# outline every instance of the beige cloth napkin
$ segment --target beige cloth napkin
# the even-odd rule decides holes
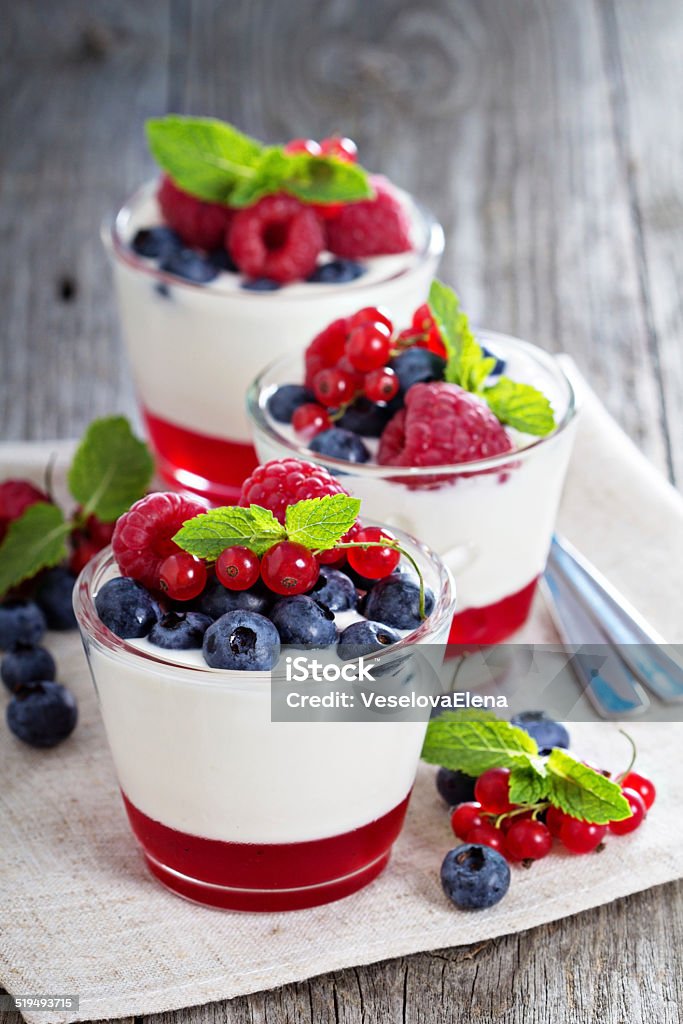
[[[433,787],[433,768],[421,766],[407,821],[388,870],[367,889],[338,903],[297,913],[257,915],[227,913],[196,907],[169,894],[148,876],[127,827],[78,637],[53,635],[48,641],[57,659],[60,678],[77,692],[82,716],[76,733],[60,748],[42,753],[26,748],[0,727],[0,981],[13,995],[79,994],[79,1011],[24,1013],[35,1024],[157,1013],[274,987],[325,972],[423,950],[473,942],[530,928],[681,876],[683,777],[669,768],[680,763],[683,724],[629,724],[640,750],[639,768],[660,782],[660,796],[645,825],[632,836],[610,840],[601,854],[580,858],[558,852],[527,871],[514,866],[510,892],[496,908],[478,913],[459,912],[446,901],[438,884],[441,859],[454,844],[446,812]],[[679,583],[683,566],[683,499],[661,479],[588,392],[561,516],[561,530],[623,589],[668,641],[682,641]],[[575,753],[618,771],[628,758],[626,744],[613,723],[585,723],[571,726]],[[68,445],[0,446],[0,476],[29,474],[39,481],[47,454],[57,447],[64,456]],[[554,636],[540,601],[526,636],[540,640]]]

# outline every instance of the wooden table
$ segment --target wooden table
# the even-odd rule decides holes
[[[98,236],[99,220],[154,170],[141,134],[144,118],[169,110],[223,116],[267,141],[341,130],[357,139],[365,165],[381,168],[435,210],[449,237],[441,275],[456,286],[476,321],[573,355],[618,420],[652,461],[674,481],[683,482],[683,356],[683,116],[683,5],[677,0],[441,0],[421,4],[390,0],[299,0],[276,4],[261,0],[60,0],[5,4],[0,67],[3,94],[0,310],[3,322],[0,405],[2,438],[76,436],[93,417],[116,410],[135,415],[134,400],[118,334],[110,277]],[[193,1024],[205,1021],[256,1022],[492,1021],[525,1022],[675,1022],[683,999],[683,884],[673,884],[525,933],[466,948],[428,953],[336,974],[224,1004],[162,1016],[152,1024]]]

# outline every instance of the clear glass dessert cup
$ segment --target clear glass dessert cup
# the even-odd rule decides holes
[[[100,587],[118,572],[109,548],[83,569],[74,592],[74,606],[130,825],[153,875],[178,895],[217,908],[252,911],[278,911],[314,906],[350,895],[374,879],[384,869],[405,818],[427,721],[392,721],[389,715],[374,721],[273,721],[271,717],[271,674],[210,669],[198,656],[196,665],[172,663],[173,652],[151,653],[113,635],[98,618],[94,601]],[[435,599],[433,611],[417,630],[375,657],[378,664],[388,657],[400,659],[421,643],[438,672],[456,599],[450,574],[436,554],[403,534],[402,544],[416,558]]]
[[[295,283],[273,292],[251,291],[239,287],[237,275],[223,274],[208,284],[196,284],[160,271],[151,261],[137,255],[129,244],[137,230],[161,222],[155,196],[156,182],[150,182],[133,195],[113,219],[104,223],[101,235],[112,262],[122,331],[143,416],[161,475],[172,487],[188,490],[222,505],[237,500],[242,482],[258,463],[250,438],[244,400],[249,383],[266,363],[299,347],[335,318],[353,313],[365,305],[386,305],[407,321],[425,299],[444,247],[443,231],[432,215],[420,208],[404,193],[414,224],[415,250],[410,259],[405,254],[372,258],[365,275],[346,284]]]
[[[556,420],[554,432],[542,438],[524,438],[524,447],[487,460],[436,467],[397,468],[374,463],[354,464],[318,454],[299,442],[292,428],[275,422],[266,409],[269,397],[280,385],[304,380],[303,356],[287,356],[268,366],[252,384],[247,399],[254,441],[261,462],[289,457],[303,458],[326,467],[350,493],[360,498],[368,516],[421,537],[440,555],[455,577],[459,602],[450,636],[451,644],[484,645],[502,642],[522,626],[529,616],[537,581],[544,570],[573,441],[577,407],[573,387],[557,359],[535,345],[482,328],[475,335],[488,350],[506,362],[505,374],[540,388],[552,401]]]

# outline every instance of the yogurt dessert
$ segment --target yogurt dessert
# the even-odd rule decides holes
[[[296,348],[336,316],[347,315],[364,304],[385,303],[405,315],[424,299],[444,246],[440,226],[407,195],[382,177],[369,174],[356,163],[355,147],[348,139],[295,140],[282,148],[263,145],[217,120],[170,116],[147,123],[149,145],[164,175],[138,191],[105,227],[104,238],[112,258],[124,338],[142,410],[161,474],[167,482],[216,502],[237,500],[241,483],[256,464],[244,407],[244,395],[251,380],[265,364]]]
[[[316,722],[271,720],[271,681],[286,653],[325,654],[344,664],[365,654],[378,664],[419,644],[444,645],[453,613],[454,595],[449,573],[437,557],[413,538],[356,521],[359,506],[326,471],[307,463],[290,460],[261,468],[253,485],[262,503],[205,512],[200,504],[177,493],[155,493],[137,503],[117,523],[111,547],[84,569],[76,589],[75,608],[130,823],[152,873],[177,894],[215,907],[257,911],[295,909],[338,899],[364,886],[384,868],[404,820],[427,722],[336,720],[325,713]],[[420,575],[405,570],[415,563]]]
[[[488,331],[472,332],[453,292],[434,281],[428,303],[416,311],[410,327],[397,333],[386,309],[365,309],[350,318],[339,318],[313,339],[303,357],[285,357],[264,371],[251,388],[248,401],[256,447],[262,461],[290,456],[308,457],[337,475],[351,493],[361,498],[368,515],[421,536],[442,557],[454,575],[458,590],[458,607],[450,637],[451,643],[488,644],[504,641],[527,620],[538,578],[544,569],[574,434],[576,404],[571,384],[555,358],[529,343]]]

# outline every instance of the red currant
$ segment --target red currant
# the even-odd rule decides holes
[[[484,810],[494,814],[503,814],[514,808],[509,799],[509,786],[510,770],[506,768],[493,768],[483,773],[477,780],[475,784],[475,799],[481,803]]]
[[[333,136],[322,140],[320,148],[323,156],[330,156],[348,162],[356,162],[357,158],[357,146],[350,138]]]
[[[346,344],[346,354],[354,368],[364,373],[385,366],[390,354],[391,348],[390,330],[382,323],[376,322],[361,325],[352,329]]]
[[[480,803],[474,802],[466,802],[458,805],[451,811],[451,826],[453,831],[456,836],[464,840],[473,829],[482,826],[486,823]]]
[[[289,155],[293,155],[297,154],[306,153],[312,156],[320,156],[323,152],[321,145],[314,139],[293,139],[284,146],[284,152]]]
[[[393,323],[386,310],[381,307],[365,307],[353,314],[350,320],[350,329],[370,323],[380,323],[387,327],[390,333],[393,333]]]
[[[543,858],[551,851],[553,839],[549,829],[539,821],[528,819],[517,820],[506,833],[506,849],[511,858],[515,860],[537,860]]]
[[[507,834],[511,827],[520,821],[525,820],[530,820],[534,812],[530,810],[523,813],[516,813],[503,817],[499,826],[504,833]]]
[[[547,810],[545,816],[545,823],[552,836],[558,838],[560,834],[561,828],[567,815],[559,808],[551,805]]]
[[[582,854],[591,852],[597,848],[605,836],[607,829],[606,825],[599,825],[566,815],[562,824],[559,837],[566,849],[574,853]]]
[[[71,541],[73,548],[69,561],[69,568],[77,576],[82,570],[88,563],[101,549],[101,545],[91,539],[81,530],[74,530],[71,536]]]
[[[633,790],[639,793],[643,800],[648,811],[652,806],[656,797],[656,790],[654,785],[650,780],[636,772],[629,772],[621,781],[622,788]]]
[[[324,406],[336,408],[351,401],[355,394],[355,382],[352,376],[337,368],[327,368],[319,371],[314,378],[313,385],[315,396]]]
[[[390,575],[396,568],[400,560],[400,552],[394,547],[375,546],[366,548],[347,548],[347,559],[352,568],[361,575],[369,579],[382,579]],[[367,527],[357,532],[353,539],[354,543],[374,543],[394,540],[391,534],[377,527]]]
[[[243,546],[232,546],[223,550],[216,561],[216,574],[219,580],[227,589],[235,591],[246,590],[255,584],[260,575],[260,562],[258,556],[248,548]]]
[[[311,551],[302,545],[289,541],[282,541],[270,548],[261,558],[261,578],[268,588],[278,594],[287,595],[303,594],[312,588],[318,579],[319,565]]]
[[[159,571],[159,586],[172,599],[182,601],[188,601],[198,596],[203,590],[207,580],[207,571],[205,563],[200,559],[186,552],[180,552],[167,556],[161,564]]]
[[[295,410],[291,420],[294,430],[305,440],[310,440],[320,432],[329,429],[332,425],[327,411],[321,406],[315,403],[304,403]]]
[[[388,402],[398,393],[400,385],[398,377],[394,370],[388,367],[383,367],[372,371],[365,376],[364,385],[364,394],[371,402]]]
[[[617,835],[624,835],[636,830],[642,824],[647,812],[645,801],[638,791],[628,788],[623,788],[622,792],[629,804],[631,811],[631,817],[622,820],[610,822],[608,827],[611,832]]]
[[[502,854],[506,854],[506,840],[502,831],[496,828],[490,823],[484,822],[484,823],[471,829],[466,837],[466,842],[479,844],[488,846],[498,851]]]

